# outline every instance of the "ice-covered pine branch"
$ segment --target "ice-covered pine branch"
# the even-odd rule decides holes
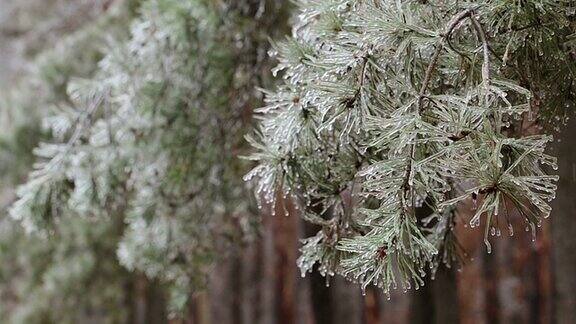
[[[574,17],[569,3],[542,1],[515,4],[505,1],[447,1],[440,4],[418,1],[369,0],[365,1],[339,0],[315,1],[302,0],[292,37],[275,45],[279,64],[274,72],[281,74],[283,82],[275,91],[267,91],[267,105],[259,110],[262,120],[257,134],[248,139],[257,150],[250,158],[259,163],[245,178],[254,180],[257,196],[265,203],[273,203],[278,190],[291,194],[300,205],[304,219],[322,227],[317,235],[304,241],[299,265],[304,274],[316,266],[323,275],[340,274],[361,284],[363,288],[372,283],[387,291],[400,285],[405,289],[423,284],[428,265],[435,270],[441,262],[449,265],[462,254],[453,231],[455,211],[463,200],[472,199],[480,203],[469,223],[476,228],[484,218],[486,247],[490,252],[489,233],[498,231],[499,218],[508,220],[507,205],[513,205],[523,217],[528,227],[535,229],[550,213],[549,201],[554,198],[557,177],[548,173],[555,168],[555,159],[544,152],[551,136],[526,134],[518,129],[531,117],[567,100],[556,95],[550,79],[561,80],[557,87],[573,87],[574,69],[563,71],[560,79],[534,60],[574,66],[568,45],[559,48],[575,30]],[[533,21],[545,22],[527,27]]]
[[[252,101],[259,101],[252,91],[261,79],[254,75],[266,62],[256,55],[270,46],[261,34],[269,32],[283,6],[250,1],[142,0],[138,16],[131,25],[129,40],[112,42],[93,77],[69,82],[67,103],[44,121],[55,137],[35,150],[40,159],[27,182],[18,189],[19,200],[11,208],[12,216],[22,221],[29,229],[50,232],[64,219],[78,217],[100,223],[110,218],[121,224],[117,252],[120,263],[131,271],[138,271],[169,286],[169,308],[182,312],[193,289],[203,288],[208,271],[224,246],[253,230],[248,191],[241,175],[246,172],[245,162],[235,157],[247,147],[242,137],[248,130],[245,114]],[[260,10],[251,10],[260,5]]]

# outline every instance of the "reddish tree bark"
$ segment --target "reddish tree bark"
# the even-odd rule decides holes
[[[558,194],[556,199],[553,203],[552,227],[553,245],[553,264],[555,276],[555,312],[556,322],[560,324],[576,323],[576,200],[574,196],[576,192],[576,152],[573,141],[576,136],[576,122],[573,117],[564,128],[560,137],[560,141],[554,144],[554,153],[558,158],[560,180],[558,184]]]

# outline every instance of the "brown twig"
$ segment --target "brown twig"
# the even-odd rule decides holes
[[[475,17],[471,14],[470,19],[474,28],[482,44],[483,51],[483,55],[482,76],[483,81],[487,87],[489,83],[490,77],[490,51],[485,32],[481,25]]]
[[[473,12],[473,9],[467,9],[454,17],[449,24],[446,29],[446,31],[442,34],[442,38],[438,41],[436,50],[433,55],[430,63],[426,71],[425,76],[420,89],[419,94],[418,109],[420,112],[423,108],[423,99],[428,88],[429,84],[431,80],[432,74],[436,68],[438,61],[440,55],[445,46],[452,34],[455,29],[461,21],[468,17],[470,17]]]
[[[454,31],[462,21],[473,14],[474,10],[471,8],[463,11],[454,17],[452,19],[449,23],[440,40],[438,41],[436,49],[428,66],[419,92],[416,112],[421,113],[424,109],[424,101],[433,73],[436,69],[441,53],[448,41]],[[410,190],[412,202],[412,212],[414,212],[414,201],[413,186],[410,185],[410,180],[412,177],[412,164],[415,157],[415,144],[411,144],[410,151],[410,159],[407,165],[404,180],[402,187],[401,199],[403,207],[403,209],[406,209],[405,204],[406,192]]]

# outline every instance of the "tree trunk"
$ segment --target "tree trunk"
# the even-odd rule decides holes
[[[432,296],[434,305],[434,319],[436,324],[451,323],[459,323],[459,314],[457,290],[456,277],[453,269],[449,269],[441,267],[436,274],[435,278],[431,283]]]
[[[432,291],[431,286],[429,282],[428,282],[417,290],[412,290],[411,294],[412,298],[410,309],[410,324],[437,324],[433,323],[434,313],[434,301],[432,295]],[[427,276],[426,280],[429,281],[429,276]]]
[[[458,305],[456,281],[453,271],[442,265],[437,271],[435,280],[432,280],[429,272],[425,279],[425,285],[412,292],[412,298],[410,322],[413,324],[422,324],[435,323],[439,324],[448,323],[458,323]],[[425,205],[416,209],[416,217],[420,221],[431,214],[432,210]]]
[[[412,292],[412,301],[410,309],[410,323],[415,324],[430,324],[459,323],[457,290],[456,279],[453,270],[442,267],[437,271],[434,281],[428,275],[426,285]]]
[[[555,276],[556,303],[555,308],[556,321],[560,324],[576,323],[576,206],[576,200],[574,196],[576,189],[576,152],[573,141],[576,136],[576,120],[572,118],[560,136],[561,140],[554,145],[554,152],[558,159],[560,180],[558,184],[558,190],[557,197],[553,203],[552,227],[553,253],[553,264]]]

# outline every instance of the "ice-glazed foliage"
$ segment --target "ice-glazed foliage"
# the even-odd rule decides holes
[[[127,321],[130,311],[126,305],[130,298],[130,292],[126,289],[131,282],[131,277],[126,269],[113,257],[121,232],[121,226],[111,221],[98,223],[79,217],[67,217],[62,220],[68,223],[64,226],[59,226],[58,239],[47,239],[39,236],[26,234],[18,224],[5,218],[0,221],[0,256],[3,266],[0,271],[0,296],[3,302],[0,311],[0,320],[5,323],[79,323],[90,320],[100,323],[122,323]]]
[[[61,106],[43,121],[55,139],[40,145],[36,150],[39,160],[27,183],[18,188],[18,199],[11,208],[11,215],[31,231],[52,232],[68,217],[78,217],[98,223],[113,221],[126,225],[117,249],[118,260],[129,270],[140,272],[169,284],[172,310],[182,310],[192,290],[202,286],[213,260],[217,257],[216,247],[250,227],[249,195],[241,175],[246,172],[246,163],[235,157],[247,146],[243,138],[250,123],[250,108],[257,99],[254,88],[261,80],[254,75],[264,70],[267,44],[266,27],[273,23],[282,6],[264,1],[148,0],[142,3],[139,16],[131,25],[129,41],[111,41],[94,77],[74,80],[68,84],[69,104]]]
[[[501,233],[498,224],[506,224],[508,208],[517,208],[532,231],[552,212],[548,202],[554,198],[557,177],[551,174],[556,159],[543,152],[551,137],[546,135],[528,135],[524,128],[537,123],[533,117],[540,112],[572,108],[575,91],[576,64],[573,39],[576,34],[575,4],[571,1],[524,1],[490,0],[476,1],[302,0],[292,37],[275,45],[279,65],[274,71],[283,77],[284,83],[266,94],[267,105],[259,110],[261,121],[257,134],[248,138],[257,151],[249,157],[259,163],[245,178],[254,179],[257,195],[264,203],[273,203],[279,191],[292,196],[298,201],[304,218],[322,228],[316,236],[305,240],[299,262],[303,274],[316,266],[323,275],[340,274],[365,286],[372,284],[382,287],[386,293],[399,286],[405,289],[422,285],[427,266],[434,270],[442,263],[450,264],[462,255],[453,231],[455,210],[463,200],[470,198],[479,205],[469,224],[474,227],[484,224],[486,247],[490,252],[489,233]]]
[[[131,2],[117,2],[114,6],[92,11],[94,18],[83,17],[82,25],[68,26],[66,32],[60,28],[53,30],[47,27],[61,25],[57,18],[48,26],[37,17],[29,17],[31,26],[22,26],[17,30],[24,35],[43,34],[45,38],[56,38],[54,34],[59,34],[58,42],[38,44],[34,40],[36,36],[30,36],[32,44],[28,44],[28,36],[19,40],[25,48],[34,48],[35,54],[19,57],[24,62],[12,66],[17,73],[1,88],[0,101],[2,127],[0,133],[0,181],[2,188],[0,195],[0,297],[3,301],[0,310],[0,321],[8,323],[76,323],[91,320],[101,323],[116,323],[126,321],[130,311],[125,305],[130,293],[124,288],[131,283],[131,278],[114,256],[122,231],[121,222],[111,219],[97,223],[90,219],[76,217],[72,214],[66,215],[52,230],[58,234],[49,236],[27,235],[19,223],[8,217],[6,210],[14,195],[12,191],[16,183],[20,182],[31,168],[34,159],[32,151],[39,141],[51,137],[40,129],[41,116],[48,114],[50,110],[68,105],[70,101],[64,89],[70,78],[91,76],[97,68],[97,63],[106,49],[105,38],[113,35],[119,39],[125,38],[125,25],[132,17]],[[44,14],[43,19],[62,16],[55,14],[47,14],[56,11],[53,1],[43,2],[36,1],[35,6]],[[67,6],[70,19],[81,19],[83,15]],[[35,1],[26,1],[19,4],[33,6]]]

